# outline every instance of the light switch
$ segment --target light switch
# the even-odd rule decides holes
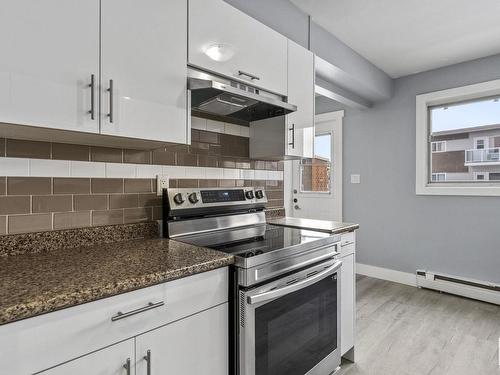
[[[351,184],[360,184],[360,175],[358,174],[351,174]]]

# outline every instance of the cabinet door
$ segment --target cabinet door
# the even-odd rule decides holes
[[[96,100],[99,62],[99,0],[2,0],[0,4],[0,48],[2,56],[0,60],[0,122],[94,133],[98,132],[98,124],[97,107],[93,120],[90,113],[92,89],[89,85],[93,74],[95,83],[94,96]]]
[[[147,361],[144,357],[149,355],[152,375],[162,374],[177,375],[195,374],[214,375],[228,375],[228,304],[223,304],[212,308],[147,333],[136,338],[136,351],[137,355],[136,370],[136,375],[148,375],[147,368]]]
[[[341,355],[343,355],[354,346],[355,328],[355,269],[354,254],[352,254],[342,258],[341,276]]]
[[[128,375],[134,375],[134,338],[111,346],[106,348],[81,357],[40,373],[43,375]]]
[[[287,115],[287,124],[288,128],[287,135],[287,155],[313,158],[314,138],[314,102],[315,98],[314,89],[314,56],[311,52],[290,40],[288,42],[288,101],[297,106],[297,111]]]
[[[101,134],[143,139],[181,143],[188,143],[187,114],[187,2],[183,0],[102,0],[101,51],[102,55],[101,100]]]
[[[287,41],[285,37],[221,0],[189,0],[189,64],[249,83],[267,90],[284,95],[287,95]],[[207,53],[208,49],[221,44],[225,49],[221,56],[209,57]],[[252,78],[238,72],[248,73],[258,78]]]

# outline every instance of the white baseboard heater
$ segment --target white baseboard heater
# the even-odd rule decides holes
[[[417,270],[416,275],[417,287],[432,289],[469,298],[500,305],[500,285],[492,283],[442,274],[424,270]]]

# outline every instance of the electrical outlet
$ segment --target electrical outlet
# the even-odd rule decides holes
[[[350,179],[351,177],[351,184],[360,184],[360,175],[358,174],[351,174]]]
[[[157,176],[157,195],[160,196],[163,194],[163,189],[165,189],[169,187],[169,180],[168,176],[158,175]]]

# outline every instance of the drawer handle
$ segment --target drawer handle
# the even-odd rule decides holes
[[[259,77],[249,73],[239,70],[238,73],[239,76],[245,76],[249,77],[252,81],[255,80],[260,80],[260,78]]]
[[[114,316],[111,319],[111,321],[115,321],[129,317],[140,313],[160,307],[165,305],[164,301],[159,302],[155,303],[149,301],[148,305],[134,310],[129,311],[124,313],[120,311]]]
[[[354,244],[354,242],[344,242],[346,243],[342,243],[341,246],[342,247],[343,247]]]

